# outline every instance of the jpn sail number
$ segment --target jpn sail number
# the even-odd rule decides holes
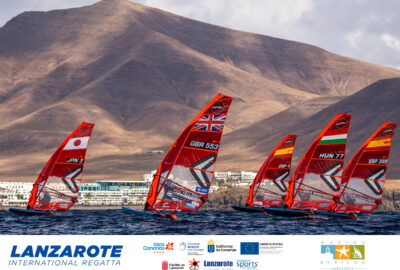
[[[207,143],[199,141],[192,140],[189,145],[190,147],[206,149],[213,150],[218,150],[219,148],[219,144],[209,143]]]

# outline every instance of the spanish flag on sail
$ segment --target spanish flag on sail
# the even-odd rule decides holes
[[[286,148],[277,150],[274,154],[274,156],[281,155],[292,154],[293,152],[293,148],[295,147],[288,147]]]
[[[392,138],[385,138],[387,139],[374,140],[369,143],[366,148],[374,148],[378,147],[391,146],[391,142]]]

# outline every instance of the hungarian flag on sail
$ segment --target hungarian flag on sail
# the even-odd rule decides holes
[[[380,203],[382,199],[384,186],[389,159],[392,138],[398,123],[386,122],[366,141],[354,155],[344,170],[340,195],[338,201],[332,209],[337,212],[372,212]]]
[[[246,203],[247,207],[263,207],[280,206],[285,200],[288,188],[293,152],[297,136],[293,134],[288,134],[277,146],[266,159],[254,179],[249,191]]]
[[[213,177],[222,134],[226,118],[232,99],[231,97],[219,94],[189,123],[189,124],[182,132],[174,142],[161,163],[154,178],[146,201],[145,210],[188,211],[195,211],[201,207],[208,197]]]
[[[94,124],[84,122],[64,141],[54,153],[43,168],[38,177],[33,187],[27,208],[39,210],[67,210],[77,201],[80,183],[81,182],[87,147],[94,125]]]
[[[347,141],[347,136],[351,119],[351,114],[338,114],[325,128],[314,141],[304,155],[296,169],[289,186],[288,196],[285,203],[287,207],[298,209],[328,210],[335,204],[334,200],[339,194]]]

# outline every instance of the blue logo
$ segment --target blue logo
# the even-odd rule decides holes
[[[196,187],[195,191],[199,193],[207,194],[209,193],[209,189],[205,187]]]
[[[210,253],[214,253],[215,251],[215,241],[211,240],[208,241],[207,251]]]
[[[240,247],[240,254],[243,255],[258,255],[259,253],[259,242],[241,242]]]

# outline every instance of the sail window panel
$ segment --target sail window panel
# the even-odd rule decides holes
[[[175,164],[180,165],[186,167],[190,167],[208,171],[214,171],[217,154],[209,151],[198,150],[183,148],[178,157]]]
[[[384,186],[384,182],[380,181],[374,180],[363,179],[355,177],[352,177],[348,183],[346,191],[350,193],[358,193],[371,198],[378,199],[382,198],[383,190]]]
[[[48,179],[46,186],[49,189],[56,191],[56,192],[70,196],[77,196],[78,192],[79,192],[79,188],[81,181],[76,179],[62,178],[53,176]]]
[[[211,183],[213,175],[212,173],[199,170],[192,170],[189,168],[177,165],[172,169],[169,179],[178,184],[188,189],[195,191],[200,188],[208,188]]]
[[[279,181],[277,180],[271,180],[267,179],[269,180],[264,180],[258,191],[258,193],[266,192],[267,193],[272,193],[281,195],[285,195],[287,190],[288,184],[289,183]]]
[[[338,195],[340,190],[340,183],[341,179],[340,177],[336,177],[330,176],[322,178],[321,175],[314,174],[310,173],[309,173],[305,175],[302,185],[301,189],[312,190],[314,190],[332,195]]]

